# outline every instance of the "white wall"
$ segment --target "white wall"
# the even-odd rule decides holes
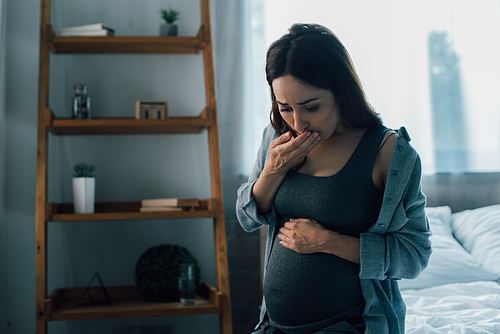
[[[6,192],[5,205],[6,211],[7,259],[7,294],[6,298],[8,322],[11,326],[9,330],[14,333],[34,332],[35,309],[34,299],[35,287],[34,275],[35,271],[35,194],[36,172],[37,95],[38,63],[37,59],[38,49],[38,38],[37,29],[39,17],[39,9],[22,1],[7,1],[6,115]]]
[[[7,291],[8,312],[9,334],[33,333],[35,325],[35,193],[36,181],[39,21],[40,11],[39,0],[7,0],[6,133],[6,175]],[[96,201],[136,201],[150,197],[210,197],[206,132],[200,135],[152,136],[49,136],[49,201],[71,202],[71,169],[73,164],[84,161],[96,165]],[[52,55],[50,107],[58,117],[70,116],[69,105],[74,83],[88,83],[93,116],[134,116],[134,102],[139,99],[168,100],[170,115],[198,115],[205,105],[201,56],[145,55]],[[56,287],[85,286],[95,272],[99,272],[105,285],[133,284],[133,270],[138,257],[149,247],[162,243],[173,243],[185,246],[198,258],[202,267],[202,280],[216,286],[211,220],[201,220],[49,223],[49,293]],[[157,35],[161,21],[159,10],[170,5],[182,11],[179,27],[179,35],[194,36],[200,25],[199,0],[145,1],[128,0],[86,1],[54,0],[52,18],[55,29],[67,26],[103,22],[116,28],[116,35]],[[218,315],[206,315],[198,317],[174,317],[60,322],[49,323],[49,333],[112,333],[117,326],[153,326],[174,325],[174,333],[218,333]]]

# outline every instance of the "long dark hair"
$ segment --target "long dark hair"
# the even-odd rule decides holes
[[[312,24],[294,24],[287,33],[273,43],[267,51],[266,64],[266,77],[271,90],[272,101],[271,122],[276,131],[280,134],[290,131],[295,135],[295,131],[284,121],[280,114],[272,86],[273,80],[289,74],[304,84],[316,88],[331,91],[339,106],[341,119],[350,126],[357,128],[367,127],[371,125],[382,124],[382,120],[367,101],[360,81],[348,52],[333,32],[324,26]]]

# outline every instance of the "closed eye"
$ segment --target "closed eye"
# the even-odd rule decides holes
[[[308,111],[312,112],[318,110],[320,106],[321,105],[317,104],[313,106],[307,106],[304,108]]]

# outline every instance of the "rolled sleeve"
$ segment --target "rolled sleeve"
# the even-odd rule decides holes
[[[255,179],[254,181],[248,182],[242,185],[238,190],[238,197],[236,205],[236,212],[238,220],[243,229],[247,232],[252,232],[256,230],[265,225],[269,224],[274,218],[274,210],[271,210],[268,214],[259,216],[256,203],[252,195],[252,188],[256,181]]]
[[[236,213],[238,220],[243,229],[248,232],[252,232],[258,229],[264,225],[270,224],[275,218],[274,205],[268,214],[264,215],[258,215],[257,205],[252,194],[253,186],[259,177],[266,162],[269,152],[269,147],[272,141],[278,136],[270,124],[264,131],[263,133],[261,145],[257,154],[257,158],[252,171],[247,182],[241,185],[237,192]]]
[[[360,237],[360,257],[361,261],[360,270],[360,278],[365,279],[375,279],[382,280],[386,279],[385,273],[387,268],[385,252],[386,247],[385,243],[386,241],[384,236],[376,233],[363,233]]]

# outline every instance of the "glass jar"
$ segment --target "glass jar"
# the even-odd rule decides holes
[[[74,84],[74,90],[75,90],[72,103],[72,118],[77,119],[90,119],[90,98],[87,94],[87,85],[83,84]]]

